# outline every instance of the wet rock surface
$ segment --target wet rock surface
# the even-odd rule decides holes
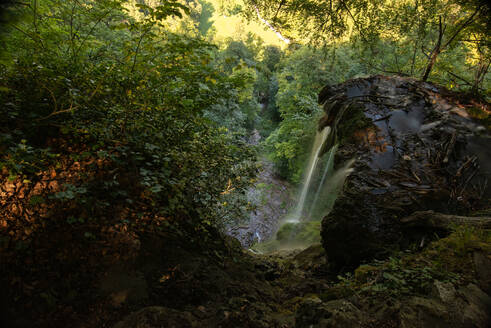
[[[486,182],[491,176],[491,148],[489,144],[491,137],[485,127],[471,118],[466,109],[473,103],[463,104],[448,92],[431,84],[400,77],[375,76],[371,78],[352,80],[337,86],[326,88],[318,98],[324,105],[326,115],[320,120],[319,129],[329,125],[333,131],[323,148],[326,152],[333,144],[340,143],[336,161],[337,166],[351,159],[356,159],[353,172],[346,181],[342,195],[338,198],[331,213],[323,219],[322,230],[323,244],[328,254],[329,260],[340,270],[352,269],[362,262],[377,257],[382,258],[391,251],[422,240],[428,234],[434,234],[437,230],[405,228],[400,220],[416,211],[434,210],[442,213],[465,214],[489,203],[491,188]]]
[[[255,185],[248,190],[247,197],[252,209],[248,221],[236,226],[231,226],[227,228],[227,233],[232,236],[238,239],[244,247],[249,247],[255,243],[268,240],[274,236],[279,227],[280,221],[288,212],[294,204],[294,198],[291,193],[292,188],[287,181],[277,176],[274,172],[273,164],[265,158],[260,159],[261,164]],[[255,129],[250,137],[249,144],[257,145],[261,139],[259,132]]]
[[[278,177],[274,173],[273,164],[265,159],[261,163],[261,167],[258,175],[256,184],[248,191],[247,196],[252,208],[248,221],[238,226],[229,227],[226,233],[238,239],[244,247],[249,247],[255,243],[268,240],[274,236],[278,230],[280,224],[280,220],[286,215],[294,203],[290,190],[291,190],[289,183]]]

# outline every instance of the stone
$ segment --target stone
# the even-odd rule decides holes
[[[296,267],[301,269],[305,271],[310,271],[317,272],[321,271],[323,267],[327,266],[327,260],[325,255],[325,251],[320,243],[317,243],[307,248],[298,254],[293,257],[293,262]]]
[[[349,271],[375,258],[384,258],[394,249],[404,249],[413,244],[420,244],[423,237],[430,237],[439,231],[405,226],[400,220],[415,212],[432,210],[446,214],[464,214],[472,209],[489,206],[491,195],[491,184],[480,194],[475,187],[480,182],[491,178],[491,153],[489,132],[477,130],[479,123],[462,114],[466,110],[438,87],[409,78],[377,76],[369,78],[355,79],[330,88],[329,95],[320,97],[324,102],[325,115],[319,122],[319,129],[330,125],[332,132],[322,149],[326,152],[330,145],[339,144],[335,162],[335,169],[341,167],[352,159],[356,159],[352,172],[347,178],[342,191],[329,214],[323,218],[321,236],[330,264],[336,271]]]
[[[129,315],[115,325],[114,328],[155,328],[159,327],[174,328],[189,328],[200,327],[199,323],[189,312],[179,311],[165,307],[154,306],[152,307],[147,307],[140,310]]]
[[[473,255],[474,265],[475,263],[475,268],[478,278],[480,288],[486,292],[486,293],[491,294],[491,254],[481,251],[475,251]]]
[[[412,297],[401,308],[399,315],[401,328],[447,328],[452,326],[448,310],[442,303],[436,300],[419,297]]]
[[[452,283],[447,283],[439,281],[435,281],[433,285],[433,294],[437,297],[443,302],[445,303],[449,303],[453,301],[455,299],[456,295],[456,291]]]
[[[461,303],[461,305],[458,310],[462,317],[461,320],[465,327],[471,327],[486,328],[491,326],[491,297],[474,284],[469,284],[469,285],[459,288],[457,293],[466,301]]]
[[[295,328],[344,328],[359,327],[366,319],[365,315],[357,307],[347,300],[335,300],[324,303],[314,299],[309,299],[301,304],[296,313],[295,324]]]

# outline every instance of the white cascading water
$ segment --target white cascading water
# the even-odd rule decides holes
[[[315,194],[314,199],[311,206],[311,211],[309,212],[313,213],[320,195],[322,188],[326,180],[326,179],[332,172],[334,164],[334,159],[336,151],[337,151],[338,145],[336,145],[331,148],[329,152],[329,156],[327,161],[323,176]]]
[[[256,238],[257,236],[257,240],[260,244],[261,240],[261,237],[257,231],[255,233]]]
[[[336,197],[342,189],[346,179],[354,170],[353,166],[355,162],[355,159],[351,159],[345,163],[342,167],[333,172],[320,187],[318,191],[319,195],[318,198],[323,200],[323,202],[318,204],[314,204],[315,207],[316,219],[320,220],[329,213]],[[330,198],[335,197],[332,199]]]
[[[310,184],[315,168],[319,159],[319,154],[325,141],[329,135],[330,131],[331,131],[330,127],[325,127],[322,131],[318,131],[315,138],[307,169],[307,173],[303,182],[303,186],[297,206],[293,216],[287,220],[287,222],[294,223],[299,223],[302,215]]]

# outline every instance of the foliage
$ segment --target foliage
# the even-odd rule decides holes
[[[247,124],[252,125],[257,118],[258,105],[253,96],[255,69],[246,66],[223,70],[219,49],[196,34],[174,29],[180,17],[192,12],[179,1],[168,1],[154,5],[114,0],[92,1],[69,1],[47,0],[18,4],[8,9],[20,19],[6,23],[2,39],[4,46],[0,70],[0,247],[2,260],[1,283],[11,286],[5,297],[17,300],[12,306],[19,308],[29,304],[34,311],[54,310],[61,304],[84,303],[76,310],[83,312],[90,293],[86,292],[96,277],[115,261],[134,260],[140,244],[139,235],[151,231],[181,235],[186,231],[195,233],[194,239],[198,239],[230,220],[238,220],[248,214],[244,211],[245,192],[256,173],[255,151],[245,143],[243,136]],[[233,109],[240,119],[231,118],[228,130],[223,119]],[[24,289],[40,282],[36,289]],[[219,117],[218,106],[225,115]],[[66,300],[63,295],[75,295]]]
[[[414,295],[426,295],[430,293],[435,280],[461,285],[468,284],[476,279],[476,274],[472,258],[472,252],[481,249],[487,253],[491,246],[491,236],[489,231],[481,230],[474,227],[460,226],[455,226],[454,231],[450,236],[433,242],[425,249],[420,252],[397,254],[385,261],[378,261],[358,267],[353,274],[349,273],[338,277],[340,281],[337,286],[337,290],[343,290],[344,294],[356,292],[366,295],[380,294],[389,296]]]
[[[338,49],[338,53],[326,51],[321,51],[306,47],[301,47],[297,49],[292,49],[285,58],[278,66],[278,90],[275,101],[282,120],[276,130],[272,132],[266,141],[266,146],[270,153],[272,159],[281,175],[294,182],[298,182],[301,178],[311,142],[316,130],[316,121],[323,112],[317,102],[317,94],[322,87],[329,83],[337,83],[345,79],[363,74],[362,67],[356,65],[355,61],[351,59],[349,50]]]
[[[206,109],[228,102],[240,102],[240,93],[249,77],[238,73],[230,77],[218,74],[211,63],[212,46],[198,39],[162,32],[163,20],[169,16],[181,16],[181,10],[187,12],[186,7],[176,2],[168,2],[156,8],[141,4],[135,6],[145,12],[144,19],[136,20],[126,15],[119,1],[86,2],[84,5],[77,1],[60,3],[55,1],[24,12],[30,17],[14,28],[6,42],[8,49],[19,48],[25,51],[10,52],[14,57],[10,66],[4,68],[2,76],[2,121],[7,123],[2,129],[2,144],[9,150],[2,159],[3,165],[12,174],[30,174],[54,164],[58,154],[48,146],[49,138],[64,137],[93,149],[86,156],[100,156],[111,159],[124,170],[137,175],[142,186],[150,191],[155,204],[160,204],[166,216],[195,211],[211,220],[212,210],[230,178],[238,191],[247,184],[247,166],[236,165],[250,156],[233,135],[224,130],[209,124],[202,114]],[[25,38],[23,34],[32,28],[38,32],[30,38]],[[79,15],[86,5],[89,9],[88,13]],[[52,16],[62,17],[56,20]]]
[[[245,15],[252,18],[252,12],[257,8],[263,16],[290,38],[300,43],[308,43],[323,46],[335,45],[350,40],[357,49],[359,61],[371,69],[388,74],[403,74],[425,79],[429,76],[437,82],[448,85],[453,88],[469,89],[476,93],[489,93],[489,83],[488,72],[490,60],[489,47],[489,4],[483,1],[438,0],[420,1],[362,0],[337,1],[301,0],[288,2],[281,0],[273,1],[246,1],[249,8]]]

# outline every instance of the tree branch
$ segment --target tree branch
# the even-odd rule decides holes
[[[139,39],[133,60],[133,64],[131,70],[132,74],[133,73],[136,65],[137,56],[139,52],[141,44],[142,41],[146,34],[151,30],[151,26],[150,26],[142,33]]]
[[[458,28],[450,38],[442,47],[442,49],[445,49],[448,45],[452,44],[451,43],[461,31],[465,28],[471,23],[473,19],[476,15],[481,9],[481,8],[479,5],[478,7],[470,17]]]

